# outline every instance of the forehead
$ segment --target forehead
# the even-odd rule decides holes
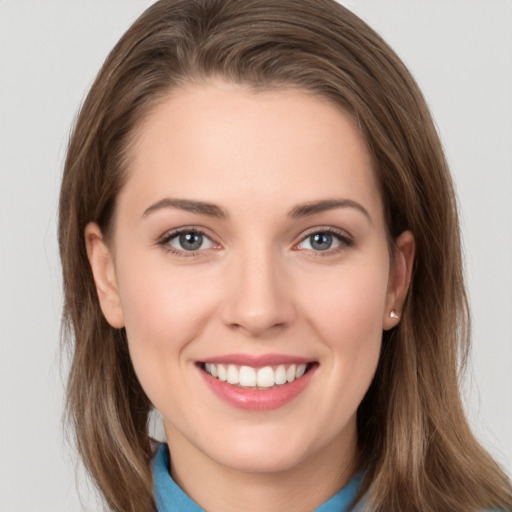
[[[354,121],[339,108],[328,101],[303,91],[288,89],[254,91],[245,86],[216,82],[177,89],[149,113],[134,133],[129,151],[126,188],[137,189],[140,194],[154,201],[159,194],[224,203],[233,197],[244,198],[247,202],[268,200],[278,197],[285,208],[292,202],[304,202],[341,194],[380,209],[380,200],[371,155]]]

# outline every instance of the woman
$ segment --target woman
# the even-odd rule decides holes
[[[61,193],[59,232],[65,291],[64,321],[74,337],[74,358],[68,386],[68,409],[82,457],[112,510],[332,510],[395,510],[418,511],[506,509],[512,507],[511,483],[471,435],[460,401],[457,375],[468,351],[468,317],[462,277],[458,221],[450,176],[428,109],[410,74],[389,47],[365,23],[332,1],[161,1],[154,4],[134,23],[109,56],[84,103],[69,145]],[[162,414],[167,442],[155,452],[145,426],[153,406]]]

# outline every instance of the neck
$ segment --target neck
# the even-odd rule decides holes
[[[284,510],[293,510],[297,512],[311,512],[345,486],[358,469],[359,461],[357,446],[357,438],[355,428],[349,437],[346,432],[340,438],[293,467],[274,471],[242,471],[219,464],[191,445],[177,432],[166,428],[171,454],[171,475],[178,485],[200,506],[209,512],[238,512],[242,510],[249,512],[280,512]]]

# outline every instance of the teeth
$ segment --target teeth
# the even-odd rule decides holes
[[[240,379],[239,377],[239,382],[242,387],[252,387],[256,386],[257,378],[255,369],[247,366],[241,366],[239,373]]]
[[[238,384],[239,382],[239,373],[237,369],[234,365],[229,365],[227,371],[227,382],[230,384]]]
[[[221,364],[205,363],[204,370],[211,375],[221,381],[234,385],[251,388],[269,388],[289,383],[303,376],[306,371],[307,365],[305,364],[278,365],[277,367],[267,366],[258,369],[248,366],[239,366],[231,364],[227,365]]]
[[[257,371],[257,386],[265,388],[272,387],[275,383],[274,370],[269,366],[262,368]]]
[[[287,382],[287,378],[286,369],[284,365],[279,365],[276,370],[274,379],[276,385],[281,385],[286,383]]]
[[[286,374],[286,378],[288,382],[293,382],[291,381],[295,380],[296,372],[296,365],[292,364],[287,370]]]
[[[227,379],[227,375],[226,368],[222,365],[218,365],[218,369],[217,367],[218,372],[218,376],[217,378],[221,381],[226,381]],[[213,366],[215,366],[214,364]]]

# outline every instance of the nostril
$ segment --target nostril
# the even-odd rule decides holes
[[[274,322],[276,323],[261,321],[261,319],[258,320],[252,319],[243,323],[234,323],[228,324],[228,327],[234,331],[238,331],[252,337],[266,337],[281,331],[287,324],[284,322]]]

